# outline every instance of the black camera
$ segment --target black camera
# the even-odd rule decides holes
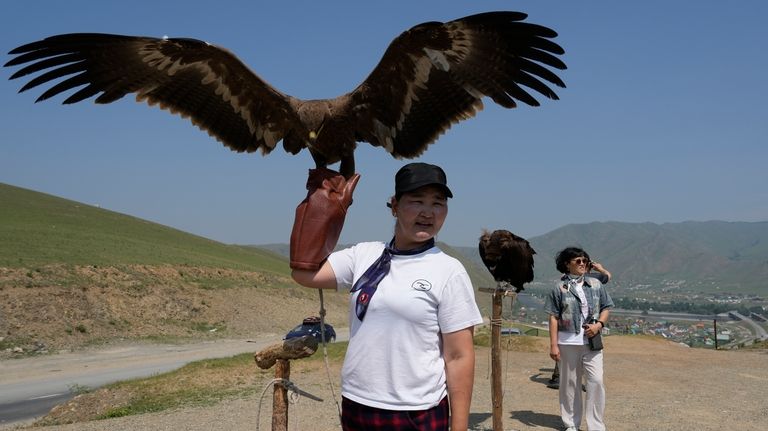
[[[602,350],[603,348],[602,335],[600,330],[592,338],[588,338],[588,342],[590,350],[597,351]],[[593,318],[588,321],[589,324],[594,324],[599,321]]]

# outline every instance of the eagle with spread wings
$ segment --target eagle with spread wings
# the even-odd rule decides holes
[[[6,63],[6,67],[24,65],[9,78],[15,79],[39,73],[21,88],[20,93],[40,85],[52,83],[36,100],[42,101],[70,90],[76,90],[62,102],[71,104],[96,96],[95,102],[102,104],[114,102],[129,93],[136,93],[136,99],[188,118],[198,127],[234,151],[270,153],[280,141],[287,152],[295,154],[307,147],[318,168],[340,162],[339,172],[349,179],[355,172],[354,151],[358,141],[382,147],[396,158],[416,158],[453,124],[472,117],[483,108],[482,97],[489,97],[504,108],[515,108],[518,101],[534,107],[540,104],[528,91],[533,90],[550,99],[559,98],[549,85],[566,87],[552,69],[564,70],[567,66],[557,57],[565,51],[552,40],[558,34],[549,28],[524,21],[527,15],[519,12],[500,11],[477,14],[446,22],[428,22],[414,26],[394,39],[371,74],[353,91],[333,99],[303,100],[281,92],[253,72],[230,51],[199,40],[184,38],[158,38],[90,33],[56,35],[15,48],[8,54],[16,56]]]

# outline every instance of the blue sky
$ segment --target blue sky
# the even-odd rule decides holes
[[[697,1],[484,1],[480,2],[404,1],[373,2],[345,1],[222,2],[212,10],[209,2],[186,1],[74,2],[11,2],[4,5],[0,25],[1,51],[54,34],[72,32],[102,32],[150,36],[193,37],[230,49],[258,74],[285,93],[304,99],[334,97],[355,88],[377,63],[390,41],[405,29],[424,21],[443,21],[488,10],[518,10],[529,14],[528,20],[557,30],[569,69],[560,75],[569,87],[558,91],[561,101],[542,100],[542,107],[505,110],[485,99],[485,109],[477,117],[453,126],[419,159],[445,167],[455,197],[439,239],[453,245],[475,245],[482,228],[507,229],[525,237],[537,236],[567,224],[606,221],[667,223],[691,220],[768,221],[768,157],[767,80],[768,2],[757,0],[733,2]],[[278,149],[268,156],[236,154],[181,118],[137,102],[130,96],[110,105],[94,105],[91,100],[68,106],[61,106],[62,97],[35,105],[39,90],[16,94],[23,82],[7,80],[15,69],[1,68],[0,79],[0,182],[37,190],[139,217],[227,243],[256,244],[288,241],[295,207],[304,198],[306,173],[313,164],[307,152],[293,157]],[[362,177],[340,241],[387,240],[394,224],[384,203],[393,191],[393,173],[406,162],[393,159],[384,150],[361,143],[357,153],[357,167]]]

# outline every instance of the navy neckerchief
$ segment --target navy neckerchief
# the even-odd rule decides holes
[[[360,291],[356,301],[356,313],[358,318],[362,321],[367,311],[368,306],[372,297],[375,293],[378,285],[385,276],[389,273],[390,269],[391,257],[394,255],[414,255],[422,253],[434,247],[435,242],[433,237],[423,245],[414,249],[408,250],[399,250],[394,247],[394,238],[385,246],[381,255],[363,274],[355,283],[351,291],[352,292]]]

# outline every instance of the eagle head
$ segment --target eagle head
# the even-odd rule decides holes
[[[306,128],[308,132],[307,139],[309,145],[317,141],[326,123],[327,118],[331,116],[331,111],[326,100],[311,100],[302,102],[296,109],[300,121]]]
[[[513,285],[518,293],[524,289],[523,285],[533,280],[533,271],[534,263],[533,256],[535,252],[528,241],[506,230],[497,230],[490,233],[485,229],[479,240],[479,253],[482,260],[497,282],[507,282]]]

